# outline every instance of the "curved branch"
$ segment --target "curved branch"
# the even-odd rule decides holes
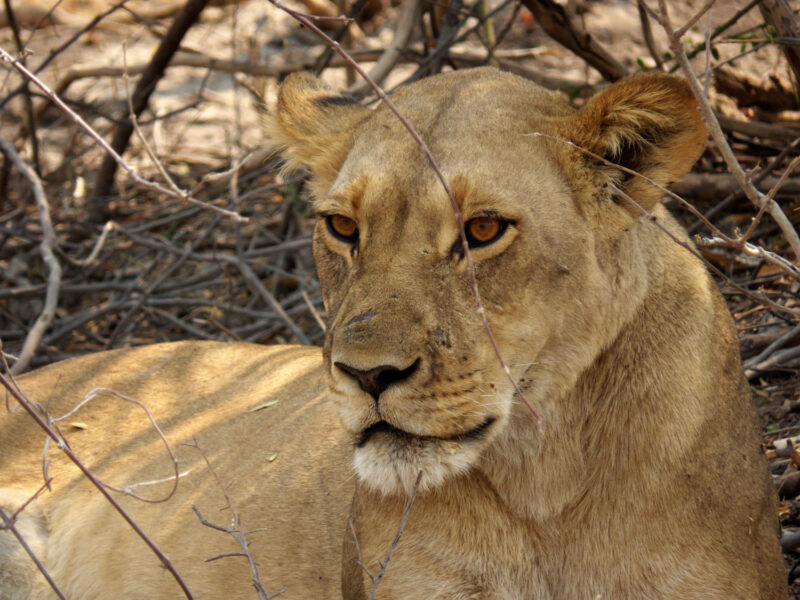
[[[399,60],[411,41],[411,35],[421,12],[422,0],[405,0],[398,19],[393,40],[372,68],[368,74],[371,80],[380,85]],[[361,94],[370,90],[370,86],[363,80],[361,80],[347,89],[348,93]]]
[[[0,148],[23,176],[29,180],[37,204],[43,237],[40,248],[43,259],[49,270],[48,280],[44,308],[26,337],[23,347],[18,359],[11,369],[12,374],[17,374],[25,369],[32,359],[44,333],[54,318],[58,302],[59,290],[61,282],[61,267],[54,253],[56,238],[53,228],[47,201],[41,181],[33,169],[21,158],[12,144],[0,135]]]

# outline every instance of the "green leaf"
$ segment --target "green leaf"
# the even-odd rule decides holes
[[[719,60],[720,58],[720,56],[718,50],[714,47],[712,46],[710,50],[711,53],[715,60]]]
[[[636,61],[637,64],[642,71],[648,70],[644,62],[641,58],[637,58]]]
[[[279,403],[279,400],[271,400],[255,406],[246,412],[256,412],[275,405]]]

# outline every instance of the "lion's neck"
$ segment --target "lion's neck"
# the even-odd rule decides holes
[[[558,361],[552,360],[549,372],[531,378],[530,387],[542,419],[538,424],[523,405],[517,404],[503,437],[487,451],[480,469],[512,511],[521,517],[543,522],[572,509],[589,510],[592,503],[614,502],[614,491],[625,485],[644,495],[655,486],[664,486],[657,478],[666,461],[678,460],[706,416],[691,408],[699,395],[714,392],[703,389],[703,382],[676,381],[675,372],[680,372],[688,357],[714,351],[705,347],[713,336],[699,328],[688,329],[674,316],[684,309],[707,315],[706,328],[725,326],[715,322],[707,275],[699,269],[686,275],[672,288],[664,289],[659,282],[650,289],[630,321],[621,327],[613,342],[597,354],[587,367],[579,373],[559,372]],[[685,414],[696,414],[696,418],[688,423]],[[673,374],[654,378],[653,373]],[[664,431],[672,432],[666,440]]]

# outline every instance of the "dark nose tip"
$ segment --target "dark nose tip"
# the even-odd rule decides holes
[[[405,380],[415,372],[419,365],[419,358],[408,367],[402,370],[390,365],[383,365],[366,370],[357,369],[341,362],[335,362],[334,365],[357,380],[361,389],[372,396],[377,404],[380,395],[392,384]]]

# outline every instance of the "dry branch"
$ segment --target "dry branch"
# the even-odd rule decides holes
[[[787,0],[762,0],[759,7],[764,18],[765,23],[773,27],[777,36],[796,39],[800,37],[800,23],[794,11]],[[800,48],[794,45],[787,44],[782,46],[783,52],[795,76],[795,83],[800,85]]]
[[[353,524],[352,517],[348,522],[348,528],[352,536],[354,545],[357,553],[357,561],[372,582],[368,600],[374,600],[378,587],[386,572],[393,554],[400,540],[405,527],[416,497],[422,476],[422,471],[419,471],[412,490],[406,502],[398,529],[390,544],[387,554],[384,560],[379,562],[380,568],[377,574],[373,575],[367,566],[362,562],[360,547],[356,531]]]
[[[189,28],[196,22],[209,0],[188,0],[176,17],[164,36],[151,61],[139,80],[133,94],[132,102],[134,115],[138,116],[144,111],[151,95]],[[89,219],[98,223],[108,220],[107,197],[113,184],[118,162],[113,155],[106,155],[96,178],[94,193],[89,205]],[[133,124],[127,119],[117,129],[112,139],[111,146],[117,154],[122,155],[133,132]]]
[[[405,0],[401,6],[401,11],[398,17],[393,39],[385,51],[369,72],[369,76],[376,84],[380,85],[391,70],[395,66],[410,43],[413,30],[419,19],[422,7],[422,0]],[[359,94],[368,92],[370,86],[364,79],[347,89],[351,93]]]
[[[710,134],[721,154],[729,170],[748,198],[756,208],[761,208],[763,203],[767,204],[766,209],[781,229],[796,258],[800,260],[800,238],[794,227],[780,207],[774,200],[768,199],[754,187],[735,156],[724,135],[690,63],[681,40],[681,36],[677,34],[671,23],[665,0],[659,0],[660,13],[658,18],[661,25],[668,37],[671,49],[678,60],[697,101],[702,116]]]
[[[8,515],[0,507],[0,530],[6,530],[11,532],[25,552],[27,553],[47,582],[55,594],[62,600],[66,600],[66,596],[62,593],[40,560],[27,543],[23,536],[20,534],[15,525],[15,515]]]
[[[0,383],[6,390],[46,434],[69,459],[98,490],[147,545],[179,585],[185,596],[189,600],[193,598],[185,583],[174,567],[171,562],[110,494],[106,487],[78,458],[64,438],[55,431],[45,420],[47,413],[19,392],[15,385],[0,373]]]
[[[132,0],[120,0],[105,11],[99,14],[83,27],[74,33],[72,36],[59,46],[51,51],[48,55],[38,66],[34,72],[39,73],[45,69],[54,59],[68,48],[86,33],[95,27],[107,17],[116,11]],[[9,102],[26,88],[26,83],[24,82],[0,101],[0,110],[2,110]]]
[[[522,4],[528,9],[542,28],[546,31],[549,36],[584,60],[588,64],[594,68],[607,80],[612,82],[624,77],[627,73],[625,67],[614,58],[587,33],[580,24],[570,17],[564,7],[553,0],[522,0]]]
[[[8,159],[13,162],[18,171],[30,182],[39,214],[43,237],[40,245],[40,249],[44,263],[48,266],[48,282],[43,309],[27,336],[21,352],[11,371],[16,374],[22,371],[28,366],[40,343],[43,335],[53,320],[58,303],[59,291],[61,280],[61,267],[54,252],[57,246],[57,242],[50,215],[49,207],[41,181],[32,168],[23,161],[12,144],[0,135],[0,147]]]
[[[138,185],[184,202],[194,204],[224,215],[238,222],[248,222],[248,219],[235,212],[210,204],[204,203],[194,198],[187,193],[180,195],[173,190],[158,183],[147,180],[142,177],[81,117],[71,109],[45,84],[17,60],[1,47],[0,50],[0,59],[9,63],[19,72],[40,88],[44,94],[77,124],[105,150],[129,175]]]
[[[800,137],[800,130],[762,122],[758,121],[741,121],[715,113],[718,121],[724,130],[761,138],[785,142],[791,142]]]
[[[725,173],[690,173],[671,186],[672,191],[680,196],[706,199],[707,200],[716,199],[742,191],[737,181],[732,175]],[[795,196],[800,194],[800,178],[789,178],[781,187],[778,193]],[[755,184],[759,191],[766,193],[776,185],[779,178],[772,176],[767,176]]]
[[[735,99],[739,107],[758,106],[768,110],[778,111],[794,109],[797,105],[797,100],[791,84],[787,79],[774,74],[766,79],[725,64],[714,69],[714,81],[716,90]]]
[[[36,118],[34,112],[29,86],[29,82],[26,79],[23,83],[23,91],[27,121],[27,128],[31,143],[32,159],[34,172],[38,175],[41,175],[41,164],[39,154],[39,147],[36,132]],[[16,46],[22,63],[25,64],[25,50],[24,45],[20,37],[18,25],[16,21],[14,10],[12,8],[10,0],[4,0],[8,24],[12,30]]]
[[[316,47],[298,50],[287,49],[280,55],[272,58],[263,64],[255,62],[224,59],[187,52],[177,52],[169,63],[168,67],[191,67],[212,70],[227,73],[240,73],[256,77],[278,77],[312,67],[317,60],[320,50]],[[71,66],[61,77],[54,89],[56,95],[62,96],[73,83],[81,79],[108,77],[112,78],[124,76],[125,68],[103,65]],[[374,61],[385,52],[379,49],[361,49],[350,51],[354,58],[363,61]],[[129,65],[127,71],[129,75],[139,75],[145,72],[150,63],[138,63]],[[334,58],[329,66],[334,67],[345,66],[342,58]],[[41,104],[36,111],[40,115],[47,108],[47,104]]]
[[[206,562],[228,557],[241,556],[247,559],[251,574],[253,585],[257,592],[260,600],[272,600],[283,594],[285,590],[282,590],[271,596],[266,592],[261,581],[256,563],[249,549],[249,544],[247,540],[241,518],[217,473],[213,468],[208,458],[199,445],[195,438],[192,443],[186,445],[198,450],[223,494],[228,509],[231,514],[231,520],[232,526],[228,528],[207,521],[202,515],[196,505],[192,504],[192,508],[201,523],[205,526],[231,535],[241,548],[241,553],[230,553],[209,558]]]

